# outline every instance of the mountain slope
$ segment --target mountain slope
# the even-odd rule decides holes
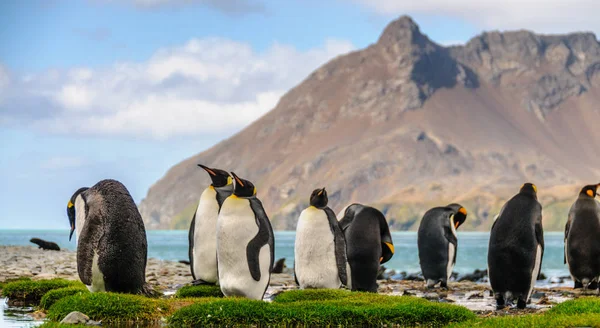
[[[443,47],[429,40],[409,17],[403,16],[388,25],[377,42],[365,49],[335,58],[317,70],[285,95],[274,109],[239,133],[206,151],[176,165],[150,189],[139,208],[149,229],[187,226],[199,195],[209,182],[205,172],[197,168],[197,162],[232,171],[256,183],[259,195],[276,229],[294,229],[299,212],[307,205],[310,193],[314,188],[326,186],[330,197],[330,206],[336,211],[353,201],[375,205],[384,211],[394,229],[416,229],[420,217],[429,207],[460,200],[470,212],[466,228],[486,230],[503,201],[512,196],[523,182],[531,181],[539,186],[547,228],[560,229],[564,224],[566,208],[575,197],[580,184],[600,181],[600,44],[592,33],[578,33],[560,36],[537,35],[527,31],[482,33],[463,46]]]

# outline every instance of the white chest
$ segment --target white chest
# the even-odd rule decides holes
[[[202,194],[200,198],[196,213],[194,231],[194,244],[192,252],[193,258],[194,272],[196,279],[201,279],[208,282],[217,282],[217,264],[216,243],[217,239],[216,235],[217,225],[217,220],[219,208],[216,198],[216,192],[214,188],[208,187]]]
[[[296,232],[295,251],[295,271],[299,282],[302,288],[339,288],[340,284],[336,259],[334,238],[329,225],[326,213],[322,210],[317,209],[311,206],[302,212],[299,219]]]

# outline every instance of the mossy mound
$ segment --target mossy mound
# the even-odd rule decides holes
[[[83,288],[84,286],[81,282],[62,279],[52,279],[50,280],[41,280],[37,281],[27,280],[22,280],[11,282],[5,285],[2,291],[2,296],[9,298],[10,301],[17,301],[29,304],[38,304],[42,298],[48,291],[68,287],[73,287],[77,286]]]
[[[175,295],[176,298],[205,297],[223,297],[222,293],[219,286],[211,285],[200,285],[196,286],[185,286],[179,289]]]
[[[515,327],[520,328],[541,327],[593,327],[600,328],[600,299],[593,297],[585,297],[564,302],[555,306],[547,312],[543,314],[537,314],[517,316],[510,316],[480,319],[469,321],[449,326],[455,328],[470,327]]]
[[[566,315],[589,314],[600,314],[600,298],[596,297],[584,297],[567,301],[566,301],[555,306],[550,310],[548,312],[549,315],[556,314]]]
[[[88,289],[84,287],[77,286],[75,287],[70,287],[52,290],[46,293],[42,298],[40,302],[40,308],[44,310],[48,310],[51,306],[59,300],[65,297],[73,295],[85,293],[89,293]]]
[[[0,282],[0,290],[1,290],[8,284],[12,282],[21,281],[29,281],[32,279],[28,277],[18,277],[20,278],[8,279],[4,281]]]
[[[170,326],[179,327],[194,325],[310,325],[326,326],[335,325],[381,325],[385,324],[410,325],[422,324],[433,325],[439,325],[475,319],[475,315],[466,308],[447,304],[434,303],[420,298],[403,296],[387,296],[368,293],[352,293],[345,291],[319,290],[307,290],[281,293],[273,303],[236,298],[229,298],[201,304],[196,304],[182,308],[174,313],[168,320]]]
[[[54,321],[60,321],[68,314],[73,311],[78,311],[85,314],[95,321],[112,322],[146,322],[155,321],[169,314],[171,310],[171,306],[164,300],[151,299],[143,296],[135,295],[112,293],[82,293],[60,299],[48,309],[47,319]]]
[[[535,314],[533,315],[509,316],[489,318],[476,320],[450,325],[449,328],[468,328],[472,327],[495,328],[503,328],[507,327],[516,328],[542,328],[551,327],[555,328],[588,327],[600,328],[600,315],[596,314],[568,315],[543,315]]]
[[[74,325],[70,324],[62,324],[58,322],[46,322],[41,325],[37,327],[40,328],[61,328],[80,327],[90,327],[83,324]]]

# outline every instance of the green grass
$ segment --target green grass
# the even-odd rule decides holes
[[[587,297],[567,301],[557,305],[548,311],[542,314],[536,314],[517,316],[510,316],[478,319],[451,325],[452,328],[481,327],[514,327],[518,328],[545,327],[593,327],[600,328],[600,299],[593,297]]]
[[[32,279],[28,277],[20,277],[18,278],[12,279],[8,279],[2,282],[0,282],[0,290],[1,290],[9,283],[19,281],[28,281]]]
[[[304,290],[286,292],[277,296],[273,303],[236,298],[230,298],[184,307],[174,313],[168,320],[170,326],[179,327],[194,325],[315,325],[323,326],[332,325],[376,325],[389,324],[412,325],[420,324],[439,325],[475,319],[475,315],[466,308],[447,304],[434,303],[420,298],[403,296],[388,296],[369,293],[354,293],[337,290]]]
[[[40,302],[40,308],[44,310],[48,310],[51,306],[59,300],[65,297],[77,294],[89,293],[88,289],[84,287],[77,286],[73,287],[70,287],[52,290],[46,293],[42,298]]]
[[[155,321],[170,313],[171,307],[167,301],[148,298],[143,296],[135,295],[111,293],[83,293],[78,295],[69,296],[59,300],[48,309],[47,319],[54,321],[60,321],[68,314],[73,311],[79,311],[89,316],[91,320],[100,321],[112,322],[147,321]]]
[[[31,304],[38,304],[43,296],[49,291],[51,290],[74,286],[85,287],[80,281],[73,281],[62,279],[52,279],[50,280],[41,280],[37,281],[27,280],[22,280],[11,282],[5,285],[2,291],[2,296],[6,297],[13,301],[20,301]]]
[[[80,327],[91,327],[84,324],[73,325],[71,324],[62,324],[58,322],[46,322],[41,325],[37,327],[40,328],[61,328]]]
[[[596,297],[583,297],[576,299],[567,301],[559,304],[555,306],[550,310],[548,312],[549,315],[567,315],[590,314],[600,314],[600,298]]]
[[[185,286],[179,289],[174,297],[180,298],[203,297],[223,297],[222,293],[219,286],[213,285],[200,285],[196,286]]]

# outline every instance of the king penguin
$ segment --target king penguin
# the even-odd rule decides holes
[[[224,201],[217,219],[217,258],[219,281],[220,288],[225,296],[242,296],[250,299],[261,300],[268,286],[274,259],[274,234],[269,220],[261,202],[256,195],[256,189],[250,181],[242,179],[232,172],[234,180],[234,193]]]
[[[348,206],[338,213],[339,224],[343,231],[346,239],[346,244],[347,256],[350,270],[349,279],[349,288],[353,291],[358,291],[377,292],[378,285],[376,281],[379,268],[381,264],[385,263],[391,259],[394,253],[394,247],[388,224],[383,214],[375,208],[355,203]]]
[[[211,185],[205,189],[201,195],[197,208],[192,220],[189,231],[189,255],[191,272],[194,279],[194,284],[204,284],[202,283],[214,284],[218,282],[216,246],[216,234],[217,218],[222,205],[225,199],[231,195],[233,191],[232,179],[227,171],[207,167],[201,164],[197,164],[208,173],[212,181]]]
[[[315,189],[310,196],[310,206],[301,212],[297,225],[295,244],[295,255],[294,270],[296,280],[301,289],[314,288],[325,288],[336,289],[347,284],[347,274],[346,245],[343,233],[336,219],[335,214],[327,205],[328,199],[326,189]]]
[[[68,203],[67,212],[71,226],[70,239],[77,227],[77,268],[80,279],[92,292],[106,291],[110,292],[137,293],[142,292],[145,282],[145,272],[147,257],[147,244],[145,228],[140,214],[130,194],[124,185],[117,181],[108,179],[99,182],[91,188],[81,188],[75,192]]]
[[[588,185],[582,188],[577,199],[570,210],[565,228],[565,238],[564,242],[565,262],[568,266],[575,285],[574,288],[593,289],[598,289],[598,284],[600,277],[600,204],[595,198],[598,194],[599,185]]]
[[[420,223],[418,231],[418,252],[421,269],[428,288],[432,288],[440,281],[442,288],[446,288],[456,261],[457,245],[457,240],[456,229],[465,222],[467,216],[467,212],[465,208],[458,204],[453,203],[444,207],[436,207],[429,210],[425,213]]]
[[[504,205],[492,226],[491,230],[488,253],[488,270],[489,278],[499,309],[504,308],[507,302],[517,299],[517,307],[521,309],[525,308],[540,272],[544,249],[544,245],[542,221],[542,207],[537,198],[537,187],[530,183],[525,183],[521,188],[519,193],[512,198]]]

